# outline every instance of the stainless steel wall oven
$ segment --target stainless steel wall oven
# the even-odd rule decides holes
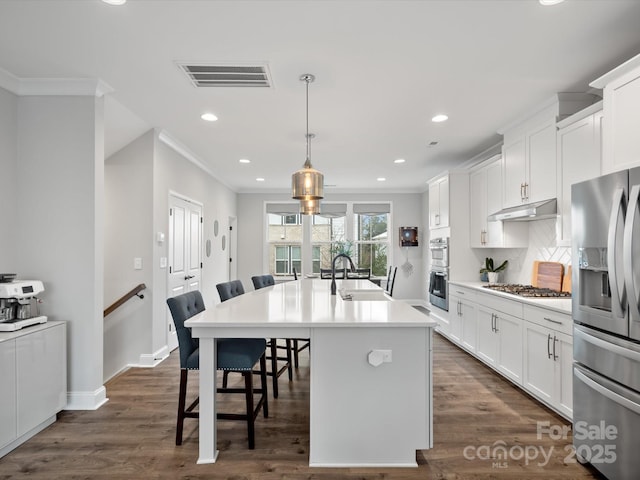
[[[449,259],[449,243],[448,238],[436,238],[430,240],[430,264],[429,287],[429,300],[432,305],[448,311],[448,281]]]

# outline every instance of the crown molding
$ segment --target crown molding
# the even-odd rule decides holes
[[[0,69],[0,87],[5,89],[19,96],[90,96],[101,97],[114,91],[108,84],[101,80],[96,78],[20,78],[5,70]]]
[[[229,185],[224,181],[215,175],[211,169],[207,167],[203,160],[190,150],[183,144],[174,138],[165,130],[160,130],[157,135],[159,140],[209,175],[227,188],[237,194],[236,190]]]

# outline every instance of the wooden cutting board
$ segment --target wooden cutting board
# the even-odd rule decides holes
[[[562,291],[571,293],[572,291],[572,267],[573,266],[569,265],[565,274],[564,274],[562,287]]]
[[[547,288],[558,291],[562,289],[563,284],[564,264],[557,262],[534,261],[531,284],[535,287],[543,288]]]

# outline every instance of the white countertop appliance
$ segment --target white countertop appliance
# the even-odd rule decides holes
[[[35,296],[44,291],[44,287],[41,281],[35,280],[15,280],[8,282],[0,283],[0,331],[15,331],[27,326],[43,323],[47,322],[47,317],[39,315],[39,306],[40,300]]]

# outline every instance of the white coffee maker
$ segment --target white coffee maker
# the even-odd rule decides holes
[[[39,303],[42,301],[35,296],[44,291],[43,282],[36,280],[14,280],[8,282],[0,283],[0,331],[14,331],[32,325],[43,323],[47,322],[47,317],[39,315]]]

